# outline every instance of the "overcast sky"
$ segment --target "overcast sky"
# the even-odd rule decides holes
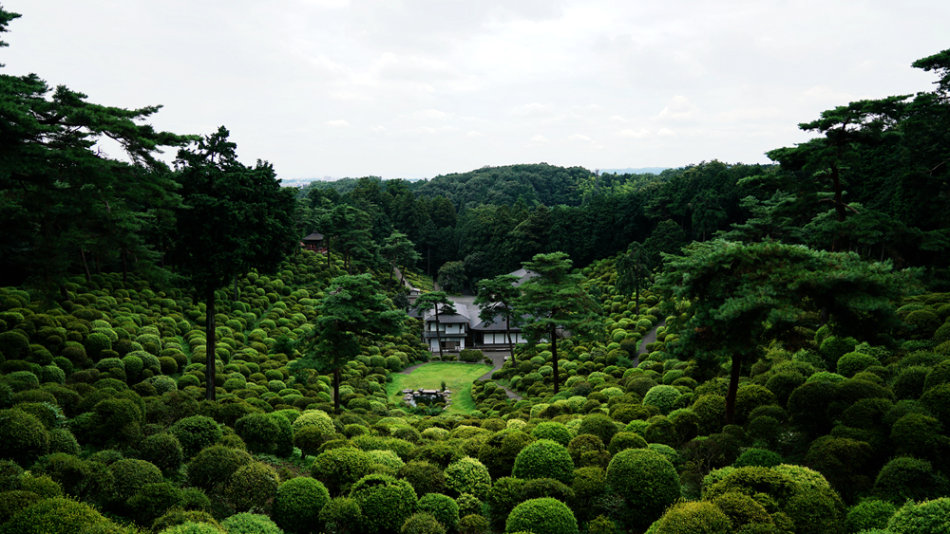
[[[3,8],[24,15],[12,23],[0,59],[7,74],[36,73],[52,85],[64,84],[103,104],[127,107],[161,104],[165,107],[150,121],[157,127],[179,133],[209,134],[221,124],[229,127],[242,161],[269,160],[283,179],[377,175],[386,178],[417,178],[493,165],[542,162],[593,169],[683,165],[714,159],[729,162],[766,162],[765,151],[808,139],[795,125],[816,118],[821,111],[859,99],[930,90],[934,76],[909,66],[914,60],[950,47],[950,1],[880,1],[474,0],[2,0]]]

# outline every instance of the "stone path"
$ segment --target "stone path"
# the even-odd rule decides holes
[[[666,325],[665,320],[663,320],[647,333],[641,341],[639,345],[637,357],[633,363],[634,367],[639,364],[640,356],[646,355],[648,352],[646,348],[647,345],[656,341],[657,337],[657,330],[661,327]]]

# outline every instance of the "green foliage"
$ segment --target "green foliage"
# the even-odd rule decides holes
[[[161,471],[153,464],[144,460],[130,459],[122,459],[110,464],[109,468],[114,480],[112,500],[121,503],[149,484],[161,483],[163,479]]]
[[[254,509],[261,509],[277,494],[279,483],[279,478],[275,470],[269,464],[253,461],[240,467],[229,477],[224,490],[224,494],[232,504],[236,510],[243,511]]]
[[[552,478],[569,485],[573,479],[574,463],[566,447],[554,441],[547,439],[540,439],[523,448],[516,457],[512,473],[514,477],[525,479]]]
[[[425,512],[417,512],[406,519],[399,531],[402,534],[446,534],[446,529],[432,514]]]
[[[321,510],[319,514],[319,519],[328,534],[354,534],[360,531],[361,525],[363,518],[360,506],[355,499],[347,497],[335,497],[328,502]]]
[[[250,456],[246,451],[230,448],[224,445],[213,445],[200,451],[187,465],[187,477],[190,484],[209,491],[213,489],[218,485],[226,482],[239,468],[248,464],[252,461]]]
[[[318,530],[320,510],[331,500],[327,488],[319,481],[308,477],[296,477],[282,483],[278,488],[274,502],[272,515],[274,520],[279,527],[289,532],[298,533]]]
[[[677,400],[681,396],[681,392],[675,387],[668,385],[656,385],[648,390],[643,399],[643,404],[649,406],[654,406],[659,409],[661,414],[667,414],[671,412]]]
[[[150,436],[144,439],[139,447],[140,457],[159,467],[164,474],[169,475],[176,473],[183,463],[183,449],[177,438],[172,433],[158,433]]]
[[[349,492],[351,485],[370,472],[371,462],[367,452],[351,447],[340,447],[325,451],[316,457],[310,468],[312,477],[324,483],[331,495],[338,495]]]
[[[889,520],[887,526],[887,530],[901,534],[933,534],[950,531],[950,497],[943,497],[918,503],[908,502],[901,507]]]
[[[568,444],[573,437],[570,431],[561,423],[549,421],[544,421],[537,424],[531,433],[531,436],[537,439],[545,439],[552,440],[564,446]]]
[[[245,443],[251,452],[288,456],[293,452],[293,435],[290,422],[286,419],[276,414],[268,414],[252,413],[242,417],[235,422],[234,429]]]
[[[49,436],[42,422],[34,416],[19,409],[0,410],[0,456],[11,459],[26,467],[39,457],[47,452],[49,448]]]
[[[909,457],[898,457],[891,460],[880,470],[873,484],[873,494],[879,498],[896,504],[900,504],[907,500],[923,500],[944,495],[950,490],[950,486],[945,476],[933,470],[929,461]]]
[[[147,483],[140,488],[130,497],[126,501],[125,505],[132,517],[141,524],[150,525],[159,517],[166,513],[170,508],[181,505],[182,497],[182,491],[170,482]]]
[[[599,413],[594,413],[584,417],[577,429],[577,434],[592,434],[598,437],[602,443],[609,443],[614,434],[618,431],[617,425],[606,415]]]
[[[897,510],[897,506],[890,502],[876,499],[866,499],[853,506],[848,512],[846,518],[846,527],[848,532],[853,533],[875,528],[882,529],[887,527],[888,520],[892,517]]]
[[[634,528],[644,528],[661,516],[663,511],[679,497],[680,491],[679,477],[672,463],[662,455],[650,449],[626,449],[618,453],[611,459],[606,472],[606,482],[610,492],[619,497],[626,503],[626,507],[618,512],[618,519]]]
[[[691,534],[695,533],[712,534],[725,534],[734,532],[732,523],[719,507],[712,503],[700,501],[680,503],[673,506],[649,529],[652,534]]]
[[[532,532],[536,534],[575,534],[579,532],[576,519],[570,509],[564,503],[552,498],[529,499],[517,505],[508,516],[505,526],[505,533],[526,532]]]
[[[491,478],[488,469],[477,459],[469,457],[464,457],[446,466],[444,473],[447,488],[459,494],[466,493],[471,494],[481,499],[487,495],[491,485]]]
[[[459,508],[455,500],[446,495],[435,493],[425,493],[418,501],[416,507],[417,511],[431,514],[444,528],[446,532],[457,532],[459,524]]]
[[[179,440],[186,458],[190,458],[203,449],[221,440],[222,434],[220,427],[212,418],[200,415],[196,415],[179,419],[168,430]]]
[[[265,515],[252,513],[243,512],[230,516],[222,521],[222,525],[228,534],[283,534],[283,531],[269,518]]]
[[[120,534],[126,531],[104,517],[91,506],[65,497],[56,497],[42,500],[23,509],[17,513],[8,521],[0,525],[0,534],[86,534],[90,532],[105,534]]]
[[[777,453],[770,450],[757,448],[751,448],[742,452],[733,464],[733,466],[738,467],[756,466],[765,467],[773,467],[782,463],[782,457]]]
[[[416,493],[408,482],[396,479],[388,475],[378,474],[371,474],[362,478],[353,485],[349,495],[359,506],[363,516],[362,524],[365,531],[371,534],[377,533],[394,532],[412,514],[417,502]]]

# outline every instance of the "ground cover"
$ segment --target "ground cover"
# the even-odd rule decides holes
[[[440,389],[443,381],[452,393],[452,403],[447,411],[451,413],[460,413],[467,414],[476,409],[471,393],[472,382],[491,370],[491,366],[479,364],[471,364],[455,362],[433,362],[422,365],[408,374],[395,373],[391,375],[393,381],[388,384],[386,389],[388,398],[394,403],[400,403],[402,398],[401,390],[406,389]]]

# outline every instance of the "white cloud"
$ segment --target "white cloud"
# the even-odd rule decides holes
[[[325,125],[334,128],[346,128],[350,126],[350,124],[347,120],[343,119],[336,119],[330,120],[325,122]]]
[[[616,134],[622,137],[640,139],[648,137],[651,133],[645,128],[633,129],[630,128],[621,130]]]

